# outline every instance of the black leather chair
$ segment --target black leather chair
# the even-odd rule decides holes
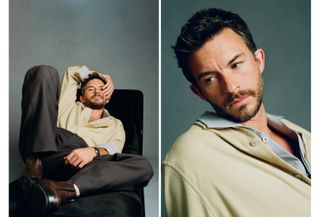
[[[110,102],[106,105],[106,109],[110,112],[111,115],[121,120],[124,126],[126,134],[126,140],[123,151],[124,153],[128,153],[142,155],[143,151],[143,142],[142,138],[143,132],[142,133],[143,127],[143,95],[141,91],[137,90],[130,90],[116,89],[114,92]]]
[[[145,217],[144,196],[142,187],[135,192],[113,192],[79,198],[73,202],[62,205],[60,209],[49,217],[122,217],[126,216],[131,217]],[[116,89],[110,101],[107,105],[106,108],[111,115],[121,120],[123,124],[126,134],[126,139],[123,151],[124,153],[128,153],[142,155],[143,149],[142,137],[143,133],[143,95],[141,91],[135,90],[130,90]],[[12,212],[10,207],[10,217],[17,216],[21,217],[21,211],[18,216],[16,212]]]

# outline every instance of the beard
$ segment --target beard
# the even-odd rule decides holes
[[[104,108],[106,104],[106,102],[105,101],[101,102],[96,102],[92,100],[92,99],[97,96],[95,95],[89,98],[84,97],[84,101],[83,103],[85,106],[90,108],[94,110],[99,110]]]
[[[263,93],[263,89],[264,85],[263,81],[262,76],[259,76],[259,78],[256,90],[250,89],[248,89],[242,90],[236,93],[229,93],[222,107],[210,102],[211,105],[215,110],[218,115],[222,117],[230,120],[236,122],[245,122],[251,119],[256,115],[260,108],[262,103]],[[250,111],[247,104],[240,105],[234,113],[230,109],[234,101],[243,97],[249,97],[247,96],[251,96],[255,99],[254,104],[254,106]]]

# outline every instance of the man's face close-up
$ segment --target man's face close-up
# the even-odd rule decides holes
[[[264,52],[258,48],[254,55],[249,49],[243,39],[231,29],[226,28],[211,39],[204,43],[204,45],[194,52],[190,57],[188,66],[197,83],[197,86],[192,86],[192,90],[203,99],[209,102],[214,108],[219,115],[237,122],[244,122],[249,120],[256,115],[261,105],[263,92],[263,85],[262,74],[264,67]]]
[[[91,108],[92,109],[99,109],[104,108],[104,107],[109,100],[106,96],[104,96],[102,92],[103,90],[104,83],[99,79],[95,79],[91,80],[85,85],[83,93],[81,97],[80,96],[80,101],[87,107]]]

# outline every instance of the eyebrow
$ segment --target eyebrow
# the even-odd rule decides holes
[[[97,88],[95,86],[92,85],[84,87],[87,89],[90,88]],[[98,86],[99,88],[104,86],[102,85]]]
[[[212,74],[216,74],[218,72],[216,71],[208,71],[204,72],[201,72],[197,77],[198,81],[202,80],[200,79],[208,75]]]
[[[197,77],[198,81],[199,80],[204,77],[211,74],[215,74],[219,72],[215,70],[212,71],[210,71],[200,72],[200,73]],[[242,52],[238,54],[237,54],[233,57],[232,58],[232,59],[228,61],[227,66],[229,66],[234,62],[240,57],[244,55],[244,53]]]
[[[244,53],[242,52],[236,55],[228,62],[227,66],[231,65],[232,63],[240,57],[244,55]]]

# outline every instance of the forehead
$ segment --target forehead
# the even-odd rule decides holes
[[[88,82],[87,83],[85,86],[85,88],[90,87],[99,87],[104,85],[103,81],[102,81],[99,79],[93,79]]]
[[[189,62],[189,67],[192,73],[197,71],[208,70],[216,67],[219,65],[221,66],[227,63],[236,55],[240,53],[244,53],[246,55],[250,55],[251,53],[244,40],[230,28],[226,28],[217,35],[203,44],[204,45],[190,55]]]

